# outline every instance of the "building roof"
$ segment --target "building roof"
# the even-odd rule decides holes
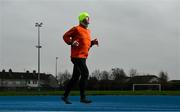
[[[152,80],[154,78],[159,79],[157,76],[153,75],[145,75],[141,76],[135,76],[130,79],[130,82],[141,83],[149,83],[151,79]]]
[[[24,72],[7,72],[3,71],[1,72],[0,73],[0,79],[29,79],[34,80],[38,79],[38,73],[32,72],[34,73]],[[43,80],[48,80],[50,75],[51,74],[40,73],[40,79]]]
[[[180,80],[171,80],[168,82],[179,83],[180,83]]]

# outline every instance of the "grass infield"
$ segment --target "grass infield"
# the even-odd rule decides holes
[[[135,92],[128,90],[130,91],[113,91],[109,90],[107,91],[86,91],[86,94],[89,95],[177,95],[175,96],[180,95],[180,90],[178,91],[156,91],[152,90],[140,91],[133,91]],[[58,90],[51,91],[47,91],[43,90],[39,91],[23,91],[25,90],[21,91],[20,90],[18,91],[14,91],[11,90],[7,91],[0,91],[0,96],[24,96],[28,95],[29,96],[40,95],[44,96],[45,95],[61,95],[65,92],[63,91],[56,91]],[[76,96],[74,95],[79,95],[79,91],[71,91],[71,95]]]

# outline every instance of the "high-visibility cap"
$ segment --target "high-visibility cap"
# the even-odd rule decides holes
[[[86,12],[81,12],[78,18],[81,23],[86,17],[89,17],[89,14]]]

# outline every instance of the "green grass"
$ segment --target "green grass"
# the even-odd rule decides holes
[[[148,90],[146,91],[133,91],[135,92],[131,91],[86,91],[86,94],[89,95],[180,95],[180,90],[178,91],[156,91]],[[38,95],[61,95],[65,92],[63,91],[47,91],[44,90],[40,91],[2,91],[0,92],[0,96],[18,96],[31,95],[29,96]],[[72,90],[71,95],[79,95],[79,91],[73,91]]]

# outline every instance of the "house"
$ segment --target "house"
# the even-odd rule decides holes
[[[34,88],[38,87],[38,72],[37,74],[34,70],[31,74],[29,71],[23,72],[12,72],[11,68],[7,73],[4,69],[1,73],[0,71],[0,87],[3,88],[11,88],[15,87],[14,88],[18,87],[29,88]],[[40,73],[40,87],[45,87],[56,88],[58,87],[58,83],[55,77],[51,74]]]
[[[173,83],[180,83],[180,80],[171,80],[168,82]]]
[[[130,78],[129,82],[133,83],[137,83],[141,84],[146,83],[159,83],[159,78],[157,76],[153,75],[144,75],[140,76],[135,76]]]

